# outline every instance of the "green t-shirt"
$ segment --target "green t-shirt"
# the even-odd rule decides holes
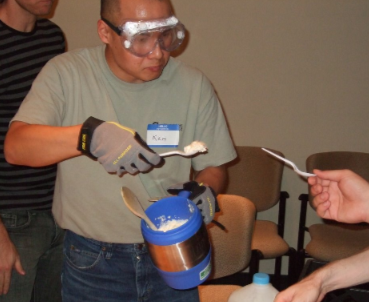
[[[199,155],[193,158],[185,158],[178,156],[166,157],[164,165],[149,172],[136,175],[125,174],[121,177],[106,172],[101,164],[85,156],[81,156],[66,160],[58,164],[58,168],[53,207],[53,212],[59,225],[80,235],[102,241],[120,243],[135,243],[143,241],[140,229],[140,219],[130,212],[123,202],[121,195],[121,186],[128,186],[146,207],[150,206],[149,198],[168,196],[166,190],[168,186],[189,180],[191,167],[198,171],[210,166],[218,166],[233,160],[236,155],[218,99],[208,79],[201,72],[171,58],[159,79],[140,84],[134,84],[121,81],[110,70],[105,59],[105,45],[93,48],[76,50],[56,57],[48,62],[34,82],[31,90],[13,120],[21,121],[31,124],[39,124],[55,126],[68,126],[81,124],[90,116],[107,121],[114,121],[136,130],[146,141],[147,126],[152,123],[181,125],[178,150],[183,148],[196,140],[205,142],[208,147],[208,153]],[[153,148],[157,153],[174,150],[166,148]]]

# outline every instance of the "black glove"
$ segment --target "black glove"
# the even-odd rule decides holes
[[[204,220],[205,224],[209,223],[213,220],[215,213],[220,211],[214,190],[211,187],[200,184],[195,181],[189,181],[189,182],[177,184],[172,186],[167,189],[168,193],[174,195],[178,195],[178,193],[184,190],[191,192],[190,196],[188,198],[194,202],[200,210]]]
[[[125,172],[133,174],[139,171],[144,172],[150,169],[161,162],[161,157],[147,146],[147,145],[134,130],[114,122],[106,122],[90,117],[83,124],[80,132],[78,144],[78,150],[87,155],[99,161],[103,166],[107,172],[113,173],[116,172],[119,176]]]

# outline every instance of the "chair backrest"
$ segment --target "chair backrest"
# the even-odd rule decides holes
[[[228,194],[233,194],[243,196],[251,200],[255,205],[257,212],[265,211],[277,204],[279,200],[284,163],[270,155],[261,149],[261,147],[243,146],[237,146],[236,149],[238,155],[237,159],[228,165],[228,174],[229,178],[227,188],[225,192]],[[283,157],[285,157],[281,152],[267,148],[271,151]]]
[[[351,170],[359,175],[365,179],[369,181],[369,153],[358,152],[340,151],[333,151],[329,152],[325,152],[313,154],[309,156],[306,160],[306,168],[311,173],[314,168],[322,170],[334,170],[347,169]],[[309,195],[309,201],[311,205],[312,197],[313,196]]]
[[[332,258],[329,260],[340,259],[338,255],[342,253],[343,249],[341,247],[328,250],[330,255],[331,256],[327,256],[328,253],[326,247],[321,247],[319,243],[328,241],[318,238],[323,238],[324,234],[334,226],[335,237],[328,234],[333,241],[337,236],[341,239],[346,237],[346,230],[354,229],[356,226],[338,222],[333,220],[323,220],[323,222],[309,227],[306,223],[308,202],[313,209],[312,202],[313,197],[310,194],[310,185],[309,188],[309,194],[300,194],[299,199],[301,203],[298,237],[297,248],[301,256],[302,256],[297,265],[299,266],[298,270],[302,270],[304,263],[305,257],[315,257],[320,260],[322,251],[325,253],[325,258]],[[369,181],[369,153],[345,151],[331,151],[312,154],[306,160],[306,168],[308,172],[312,172],[314,168],[322,170],[329,170],[350,169],[364,178]],[[315,235],[310,235],[312,241],[309,242],[305,249],[305,232],[310,230],[311,231],[315,231]],[[357,245],[350,246],[350,250],[356,249]],[[317,230],[320,232],[320,236],[316,236]],[[348,249],[344,249],[346,254]],[[314,246],[312,243],[314,239]],[[318,257],[318,253],[321,255]]]
[[[216,213],[215,219],[226,227],[226,232],[213,224],[208,225],[208,231],[210,239],[212,243],[212,262],[213,268],[210,278],[214,279],[234,274],[243,270],[248,266],[251,256],[251,243],[254,223],[255,221],[255,207],[251,201],[243,197],[234,195],[219,195],[218,200],[221,212]]]

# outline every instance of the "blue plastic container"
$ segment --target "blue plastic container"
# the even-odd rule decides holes
[[[209,277],[211,270],[211,248],[206,227],[204,223],[200,212],[196,205],[187,198],[190,192],[181,192],[179,196],[170,197],[162,199],[153,204],[145,211],[147,215],[159,229],[162,220],[183,219],[188,221],[179,227],[165,232],[152,230],[143,219],[141,222],[141,230],[152,260],[159,273],[168,285],[176,289],[187,289],[195,287],[202,283]]]

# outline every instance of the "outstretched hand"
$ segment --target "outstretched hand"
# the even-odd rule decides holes
[[[364,179],[350,170],[335,170],[327,171],[313,170],[317,177],[311,177],[307,180],[311,186],[310,193],[314,196],[313,205],[318,215],[325,219],[329,219],[347,223],[369,222],[369,183]]]

